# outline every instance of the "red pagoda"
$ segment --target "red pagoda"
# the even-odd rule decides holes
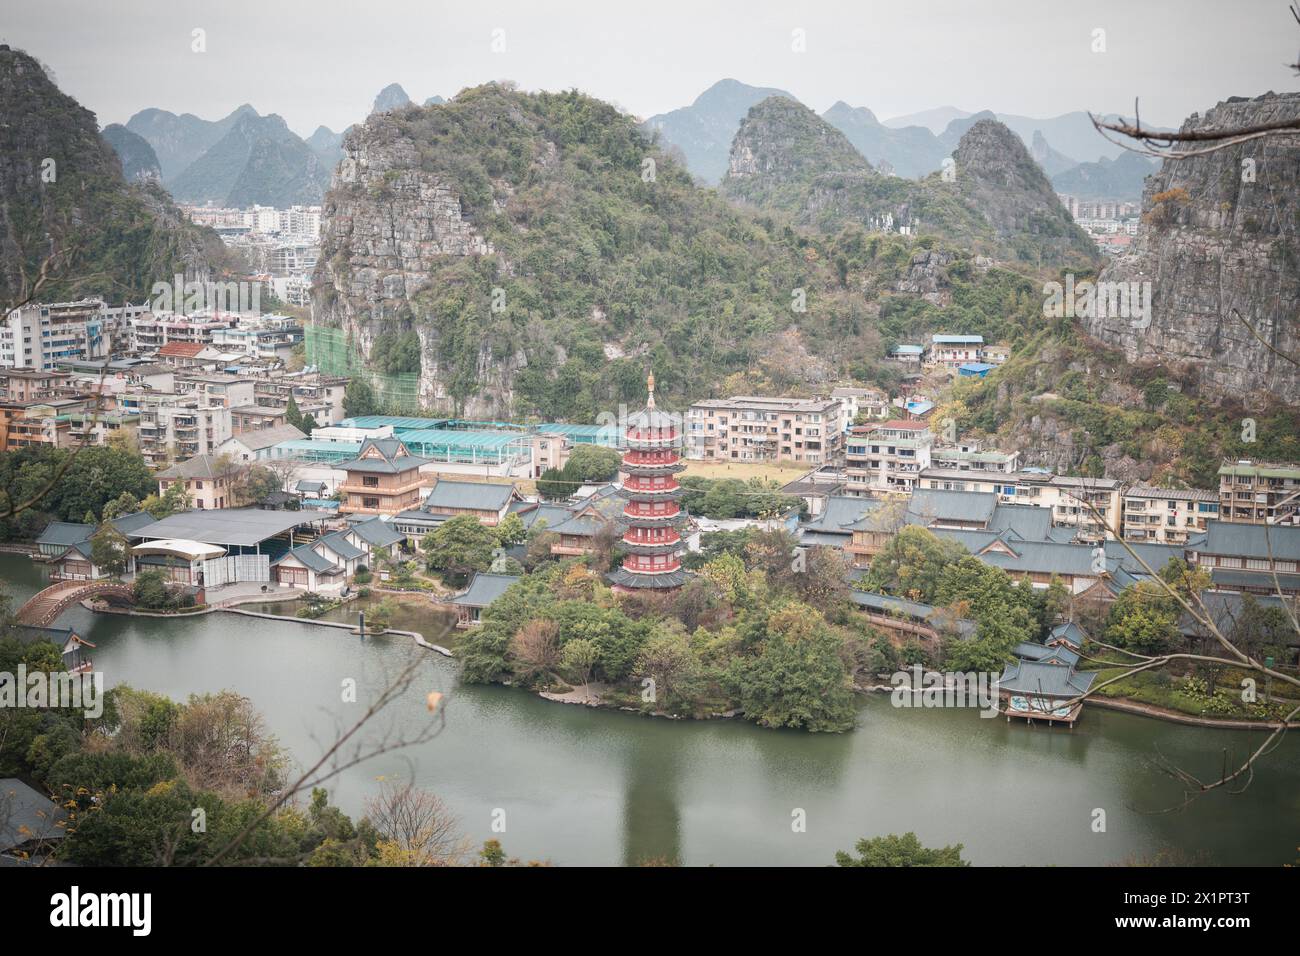
[[[679,452],[681,436],[673,417],[655,408],[654,379],[652,372],[647,379],[648,399],[646,408],[630,417],[627,423],[626,444],[621,470],[626,476],[619,493],[627,502],[624,509],[622,547],[626,553],[622,566],[607,575],[615,590],[669,589],[678,588],[693,576],[682,568],[680,558],[683,541],[677,529],[686,519],[678,503],[682,490],[674,475],[683,469]]]

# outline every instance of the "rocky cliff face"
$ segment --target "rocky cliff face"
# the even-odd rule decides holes
[[[143,301],[153,284],[183,271],[189,279],[209,277],[214,263],[224,258],[216,233],[189,225],[155,181],[128,185],[118,156],[100,135],[94,114],[58,90],[34,57],[0,45],[0,304],[21,298],[50,251],[51,243],[66,256],[56,261],[54,274],[37,295],[47,301],[97,293],[112,301]]]
[[[322,252],[313,297],[313,321],[341,328],[368,355],[379,333],[412,317],[411,299],[430,284],[434,272],[450,258],[492,253],[492,245],[465,216],[455,184],[438,174],[421,169],[416,145],[381,111],[348,132],[323,213]],[[421,406],[452,413],[445,386],[445,371],[438,363],[437,333],[432,325],[416,322],[423,354],[419,385]],[[516,369],[507,366],[493,370],[486,344],[476,369],[484,386],[482,394],[470,400],[463,411],[471,415],[497,413],[512,400],[508,382]]]
[[[1152,310],[1148,328],[1125,317],[1097,316],[1080,320],[1090,335],[1122,349],[1130,361],[1189,367],[1198,373],[1201,388],[1211,394],[1241,398],[1270,396],[1292,404],[1300,400],[1300,251],[1300,141],[1294,136],[1255,140],[1203,155],[1167,161],[1147,181],[1143,196],[1143,221],[1131,251],[1103,270],[1101,282],[1151,282]],[[1182,130],[1235,129],[1300,115],[1300,92],[1226,101],[1184,123]]]
[[[338,329],[377,374],[418,373],[419,401],[425,408],[475,417],[536,416],[585,420],[641,398],[646,370],[653,365],[665,403],[700,394],[730,373],[752,368],[777,334],[795,324],[813,349],[831,345],[848,353],[872,330],[850,316],[856,306],[828,264],[812,260],[781,224],[756,222],[708,189],[699,188],[685,169],[651,142],[635,121],[612,106],[579,94],[525,94],[501,84],[464,91],[446,105],[373,114],[349,135],[323,211],[323,246],[311,298],[316,323]],[[803,313],[792,307],[795,294],[811,306]]]
[[[749,183],[758,182],[777,184],[804,179],[812,175],[869,172],[873,168],[843,134],[803,105],[783,97],[770,97],[751,109],[732,142],[725,187],[734,194],[743,192]]]
[[[777,96],[794,101],[794,96],[779,89],[753,87],[732,79],[726,79],[716,83],[698,97],[691,105],[649,118],[642,127],[649,134],[659,136],[665,144],[680,150],[690,171],[705,183],[717,184],[726,174],[730,146],[742,119],[751,107],[768,97]]]

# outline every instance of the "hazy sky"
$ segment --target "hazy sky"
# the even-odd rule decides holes
[[[605,2],[437,0],[6,0],[0,37],[52,66],[62,88],[98,114],[101,124],[124,122],[137,110],[151,106],[216,119],[247,101],[261,113],[277,112],[303,136],[322,124],[338,130],[363,118],[378,90],[398,81],[417,102],[494,79],[514,79],[523,89],[581,89],[643,117],[684,105],[721,77],[784,88],[820,112],[838,100],[871,108],[881,119],[944,105],[1045,117],[1077,109],[1130,114],[1137,95],[1145,120],[1171,126],[1227,97],[1296,89],[1299,84],[1284,64],[1296,62],[1300,33],[1283,0],[844,0],[837,2],[609,0]],[[191,51],[193,29],[206,30],[206,53]],[[805,31],[806,52],[792,51],[792,30]],[[1105,30],[1105,52],[1092,52],[1095,29]],[[505,51],[493,52],[493,30],[504,30]]]

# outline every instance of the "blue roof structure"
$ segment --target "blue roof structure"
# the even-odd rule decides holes
[[[978,362],[961,364],[958,368],[958,372],[960,376],[973,377],[984,377],[995,367],[989,364]]]

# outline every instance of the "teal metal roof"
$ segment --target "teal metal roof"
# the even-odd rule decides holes
[[[345,419],[339,423],[340,427],[359,428],[366,429],[392,426],[397,431],[439,428],[449,423],[450,419],[441,419],[417,417],[401,417],[378,415],[369,415]]]

